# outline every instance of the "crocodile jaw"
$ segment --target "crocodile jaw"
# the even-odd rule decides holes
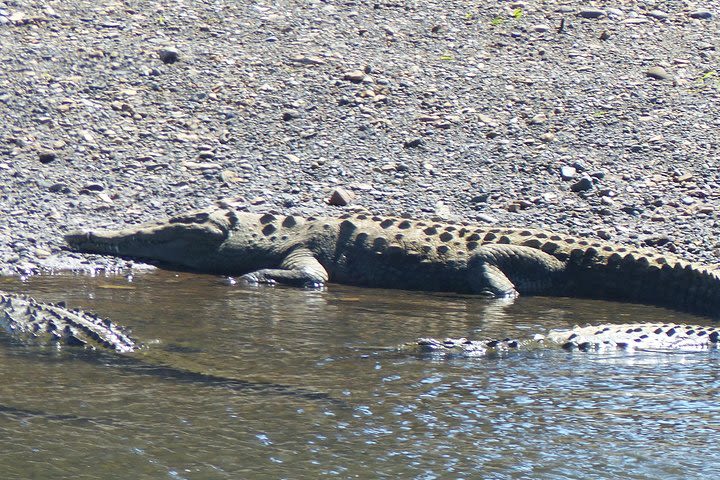
[[[64,239],[71,248],[78,251],[155,260],[193,268],[201,265],[205,265],[209,256],[216,252],[218,247],[226,238],[226,230],[213,222],[193,223],[177,223],[153,224],[120,230],[92,230],[71,232],[65,235]]]

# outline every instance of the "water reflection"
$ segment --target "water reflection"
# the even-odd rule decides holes
[[[105,355],[92,360],[79,354],[4,343],[0,353],[0,443],[0,465],[4,478],[295,478],[617,478],[687,478],[713,474],[717,466],[713,447],[719,441],[718,354],[584,354],[550,351],[488,359],[438,361],[380,352],[384,348],[421,336],[515,336],[577,324],[630,321],[688,321],[700,324],[708,320],[649,307],[567,299],[526,298],[510,303],[490,302],[476,297],[333,287],[323,291],[271,288],[228,287],[217,277],[158,272],[133,278],[68,276],[2,279],[2,289],[28,291],[46,301],[64,300],[126,324],[152,348],[169,349],[182,359],[250,381],[276,382],[325,393],[344,402],[340,405],[301,396],[263,394],[145,374]]]

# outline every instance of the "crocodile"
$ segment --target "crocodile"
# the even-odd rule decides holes
[[[29,296],[0,292],[0,333],[5,332],[4,339],[29,345],[44,346],[48,345],[60,348],[71,348],[94,355],[106,353],[115,355],[116,363],[130,367],[141,367],[135,371],[186,382],[220,386],[236,390],[271,394],[295,396],[308,399],[336,401],[326,394],[302,388],[268,382],[253,382],[211,372],[177,355],[154,348],[150,348],[133,338],[126,329],[109,320],[78,309],[70,309],[63,303],[54,304],[39,302]]]
[[[529,351],[552,348],[560,348],[570,351],[598,352],[627,351],[684,352],[717,350],[720,337],[720,331],[717,327],[668,323],[630,323],[626,324],[607,324],[551,330],[546,335],[538,334],[531,338],[519,339],[468,340],[467,338],[449,338],[445,339],[423,338],[399,346],[401,352],[425,355],[455,357],[480,357],[496,355],[516,351]]]
[[[382,216],[363,213],[349,213],[334,217],[305,217],[272,213],[251,213],[226,205],[192,212],[164,220],[116,230],[92,229],[67,233],[65,240],[73,250],[153,261],[175,268],[234,276],[251,283],[281,283],[300,286],[321,286],[328,282],[373,287],[480,294],[496,297],[514,297],[520,294],[605,299],[656,305],[716,317],[720,315],[720,276],[715,268],[687,261],[671,254],[649,249],[615,244],[601,240],[532,229],[474,225],[469,223]]]

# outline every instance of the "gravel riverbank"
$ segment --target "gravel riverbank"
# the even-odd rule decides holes
[[[85,226],[121,226],[207,206],[223,198],[242,197],[251,209],[333,214],[349,207],[327,205],[333,188],[342,187],[355,194],[352,205],[380,213],[448,217],[485,223],[542,228],[655,247],[715,265],[720,247],[720,2],[648,1],[583,2],[577,1],[478,2],[421,0],[333,1],[65,1],[0,0],[0,205],[4,214],[0,236],[0,264],[5,272],[29,272],[58,267],[121,266],[125,263],[63,251],[62,232]]]

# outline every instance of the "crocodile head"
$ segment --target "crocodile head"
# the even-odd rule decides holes
[[[88,230],[71,232],[65,235],[65,240],[70,247],[77,251],[147,259],[194,268],[201,265],[206,269],[210,260],[216,260],[218,247],[224,242],[235,219],[232,212],[223,213],[219,212],[200,212],[172,218],[167,221],[145,224],[119,230]]]

